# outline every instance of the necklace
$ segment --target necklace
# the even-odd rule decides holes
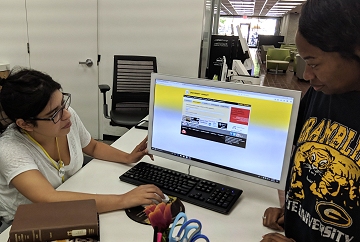
[[[32,137],[25,131],[24,132],[32,142],[36,144],[44,153],[48,158],[52,164],[58,171],[58,176],[62,178],[62,182],[64,182],[64,178],[65,172],[64,164],[61,158],[61,156],[58,143],[58,139],[56,136],[55,138],[57,149],[58,154],[59,158],[59,162],[55,162],[43,147]]]

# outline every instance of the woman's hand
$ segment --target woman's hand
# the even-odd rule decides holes
[[[265,235],[264,235],[262,240],[260,241],[263,242],[296,242],[296,241],[290,238],[288,238],[281,234],[277,233],[270,233]]]
[[[154,200],[156,200],[160,203],[165,198],[163,193],[159,188],[154,185],[150,184],[146,185],[143,185],[139,186],[128,192],[122,195],[123,199],[124,208],[128,208],[143,205],[148,205],[154,203],[153,199]]]
[[[279,231],[284,231],[284,228],[282,227],[284,223],[284,208],[279,208],[271,207],[266,209],[263,218],[263,225],[272,229]]]
[[[127,163],[135,163],[139,161],[146,155],[147,155],[152,159],[150,160],[154,160],[153,156],[149,154],[148,155],[147,144],[148,137],[146,137],[141,143],[137,145],[134,149],[129,155],[129,162]]]

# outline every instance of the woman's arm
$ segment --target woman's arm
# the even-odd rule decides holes
[[[61,191],[56,191],[43,175],[37,170],[29,170],[18,175],[12,179],[11,184],[23,195],[31,201],[35,203],[42,202],[48,202],[65,201],[76,200],[95,199],[97,207],[99,213],[123,209],[146,204],[151,204],[153,198],[161,202],[161,198],[155,194],[159,194],[163,199],[164,196],[160,189],[153,185],[146,185],[140,186],[124,194],[119,195],[91,194],[77,192]]]
[[[136,146],[130,154],[117,149],[105,143],[99,142],[93,139],[92,138],[90,142],[87,146],[83,148],[83,152],[86,154],[98,159],[106,160],[121,163],[134,163],[139,161],[146,155],[148,155],[147,149],[147,136],[140,144]],[[153,160],[153,156],[149,155],[152,160]]]

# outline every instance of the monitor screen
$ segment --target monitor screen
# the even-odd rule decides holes
[[[148,149],[151,154],[213,171],[278,189],[284,189],[290,158],[297,115],[301,92],[297,91],[252,85],[248,85],[194,78],[178,77],[153,73],[151,78]]]

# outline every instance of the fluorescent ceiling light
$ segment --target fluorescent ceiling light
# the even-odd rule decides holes
[[[242,5],[255,5],[255,3],[250,2],[252,3],[244,2],[235,2],[231,3],[233,6]]]
[[[273,9],[269,10],[269,12],[287,12],[290,10],[276,9]]]
[[[282,14],[288,12],[286,11],[270,11],[267,13],[281,13]]]
[[[275,4],[275,6],[280,5],[295,6],[302,5],[299,3],[281,3],[279,2]]]
[[[274,6],[271,10],[285,11],[289,11],[293,9],[294,8],[274,8]]]
[[[255,2],[243,2],[239,1],[241,2],[237,1],[228,1],[232,4],[255,4]]]
[[[235,10],[239,9],[237,10],[246,9],[244,10],[254,9],[252,8],[234,8]]]
[[[256,12],[259,16],[264,15],[266,16],[266,12],[270,10],[282,10],[281,15],[283,15],[307,1],[305,0],[224,0],[221,4],[221,8],[225,15],[246,15],[244,14],[251,16]],[[228,2],[226,3],[231,4],[232,8],[235,12],[229,11],[226,6],[224,6],[223,2]],[[211,0],[206,0],[207,3]],[[255,10],[255,7],[260,8]]]
[[[289,6],[273,6],[272,9],[276,8],[283,9],[292,9],[295,7]]]

